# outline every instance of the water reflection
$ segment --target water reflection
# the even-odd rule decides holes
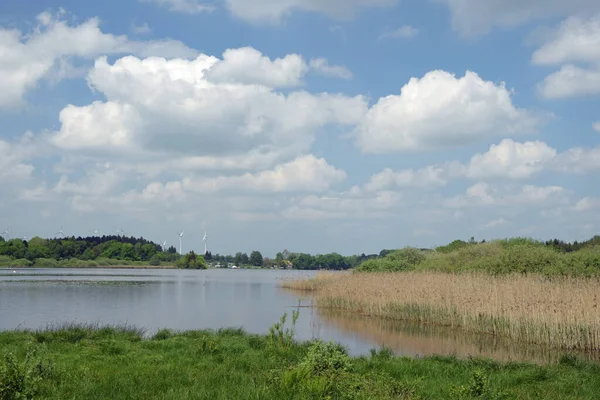
[[[355,333],[365,340],[373,343],[378,347],[386,347],[390,349],[397,355],[423,357],[437,355],[453,355],[460,358],[473,357],[491,358],[500,361],[523,361],[541,364],[556,363],[564,352],[541,346],[522,345],[503,338],[487,335],[468,334],[459,330],[443,327],[387,320],[379,318],[364,317],[348,313],[343,313],[330,310],[319,310],[318,314],[325,323],[334,326],[343,331]],[[600,361],[599,354],[583,353],[578,356],[591,360]]]

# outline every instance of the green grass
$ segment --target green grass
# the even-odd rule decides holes
[[[558,365],[540,366],[512,363],[504,364],[478,359],[459,360],[452,357],[438,357],[419,359],[393,357],[388,350],[373,351],[371,355],[357,358],[351,357],[339,345],[328,343],[283,343],[268,336],[252,335],[238,329],[180,332],[162,330],[149,339],[144,339],[143,332],[131,327],[108,327],[71,325],[35,331],[3,332],[0,336],[0,399],[13,399],[8,391],[28,393],[30,398],[53,399],[349,399],[436,399],[459,398],[576,399],[595,398],[600,391],[600,366],[565,356]]]
[[[410,248],[394,251],[385,257],[366,261],[355,269],[360,272],[432,271],[437,271],[453,273],[471,271],[484,272],[496,275],[516,273],[525,274],[533,273],[548,276],[600,277],[600,246],[591,246],[575,251],[566,253],[557,249],[529,239],[516,238],[485,243],[450,245],[441,247],[434,251],[422,252],[418,249]]]

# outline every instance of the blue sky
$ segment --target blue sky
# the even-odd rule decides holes
[[[177,230],[186,230],[185,248],[199,250],[205,229],[213,252],[224,253],[259,249],[269,256],[282,249],[319,253],[335,251],[349,255],[408,245],[428,247],[471,236],[488,239],[511,236],[581,240],[599,232],[600,112],[600,4],[592,0],[561,1],[439,0],[424,1],[366,0],[288,0],[274,3],[264,0],[129,0],[116,2],[37,1],[0,4],[0,184],[0,232],[9,229],[11,236],[52,236],[62,224],[67,234],[85,235],[96,228],[107,234],[119,226],[129,234],[175,243]]]

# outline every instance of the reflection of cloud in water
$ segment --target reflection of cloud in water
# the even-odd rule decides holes
[[[543,364],[557,361],[562,352],[538,346],[527,346],[515,343],[508,340],[490,335],[481,335],[467,334],[459,330],[431,325],[425,325],[365,317],[353,314],[337,312],[329,310],[319,310],[318,314],[326,324],[334,326],[342,331],[356,334],[363,339],[374,343],[378,346],[390,348],[394,353],[400,356],[416,356],[423,357],[435,355],[454,355],[461,358],[465,358],[471,356],[489,358],[501,361],[523,361]],[[580,354],[587,359],[598,358],[598,355]]]

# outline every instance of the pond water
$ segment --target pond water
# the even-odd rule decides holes
[[[542,348],[518,346],[487,336],[467,335],[454,330],[406,324],[321,311],[314,308],[309,295],[286,290],[278,287],[282,280],[313,276],[311,271],[236,270],[215,269],[202,271],[141,269],[62,269],[0,269],[0,331],[27,328],[34,329],[64,323],[128,324],[145,328],[149,335],[164,327],[177,330],[216,329],[223,327],[243,327],[247,332],[263,334],[286,312],[291,316],[291,312],[300,304],[300,315],[296,327],[296,339],[303,340],[318,338],[337,341],[346,346],[353,355],[367,354],[370,349],[386,346],[397,354],[406,356],[455,355],[460,357],[481,356],[504,360],[531,361],[541,363],[556,361],[560,354]]]

